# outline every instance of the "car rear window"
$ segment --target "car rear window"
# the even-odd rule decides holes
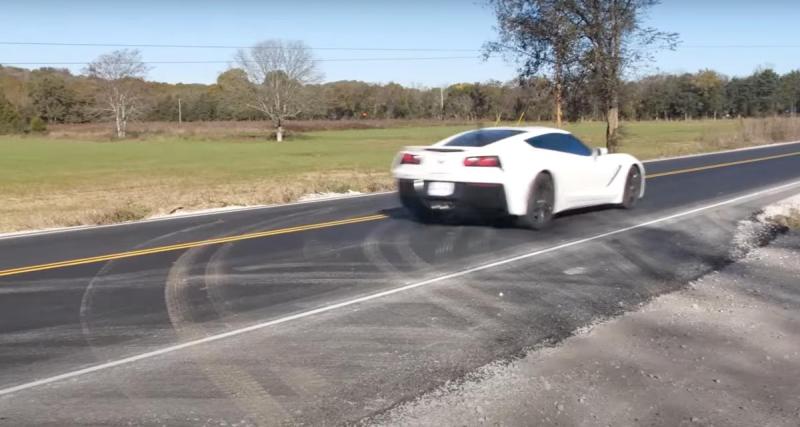
[[[524,131],[505,129],[486,129],[482,130],[478,130],[465,133],[456,137],[444,145],[449,146],[472,147],[482,147],[506,138],[522,133]]]

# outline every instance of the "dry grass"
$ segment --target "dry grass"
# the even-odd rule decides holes
[[[110,185],[104,189],[85,191],[79,188],[51,193],[46,197],[8,197],[0,210],[0,231],[31,230],[76,225],[117,223],[177,212],[222,207],[282,203],[294,201],[306,194],[349,191],[370,192],[385,191],[394,187],[389,173],[369,173],[354,171],[338,171],[329,173],[306,173],[290,177],[261,178],[250,181],[210,184],[206,182],[174,181],[141,178],[137,181],[127,181],[122,185]]]
[[[787,228],[793,230],[800,230],[800,209],[792,209],[790,212],[784,215],[778,215],[770,218],[770,221]]]
[[[766,144],[776,142],[800,140],[800,119],[787,117],[771,117],[767,118],[744,118],[735,120],[735,127],[733,132],[717,133],[706,133],[699,139],[698,143],[721,150],[749,146]]]
[[[211,122],[187,122],[180,124],[176,122],[133,122],[129,124],[129,134],[135,138],[145,138],[155,136],[170,136],[192,138],[209,138],[213,139],[228,138],[269,139],[275,134],[270,121],[213,121]],[[445,121],[429,119],[402,120],[398,119],[378,119],[360,120],[352,119],[350,120],[295,120],[287,121],[284,127],[289,135],[307,132],[341,130],[376,129],[407,127],[418,127],[474,125],[473,122],[450,120]],[[109,123],[86,123],[82,124],[51,124],[48,131],[49,137],[78,139],[107,140],[113,138],[113,129]]]

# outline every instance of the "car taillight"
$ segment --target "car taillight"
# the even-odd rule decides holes
[[[500,161],[497,156],[475,156],[471,157],[466,157],[464,160],[464,166],[492,167],[501,167]]]
[[[413,164],[417,165],[421,164],[422,159],[421,156],[409,153],[404,153],[401,159],[401,164]]]

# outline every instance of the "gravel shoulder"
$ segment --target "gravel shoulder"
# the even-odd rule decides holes
[[[379,424],[406,425],[655,425],[800,426],[800,241],[800,229],[779,236],[768,246],[752,249],[744,257],[717,272],[707,275],[680,291],[658,297],[633,312],[586,328],[553,348],[536,349],[514,362],[487,366],[466,380],[445,386],[369,421]],[[797,224],[800,197],[766,209],[764,215],[780,218],[781,223]]]

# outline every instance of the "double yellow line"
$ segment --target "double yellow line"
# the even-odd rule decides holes
[[[763,157],[730,162],[714,164],[705,166],[677,170],[652,174],[647,174],[645,178],[653,178],[672,175],[689,173],[694,172],[731,166],[750,163],[789,157],[800,155],[800,152],[795,152],[783,154]]]
[[[80,265],[134,257],[181,250],[205,246],[221,244],[299,232],[373,221],[388,218],[382,214],[371,215],[327,222],[270,230],[239,235],[183,243],[171,245],[97,256],[16,268],[0,270],[0,277]]]
[[[151,248],[90,257],[2,270],[0,270],[0,277],[81,265],[147,255],[181,250],[205,246],[234,242],[306,231],[379,220],[387,218],[387,216],[382,214],[371,215],[327,222],[264,231],[234,236],[203,240]],[[800,152],[790,153],[716,164],[645,175],[647,179],[694,172],[782,158],[800,155]]]

